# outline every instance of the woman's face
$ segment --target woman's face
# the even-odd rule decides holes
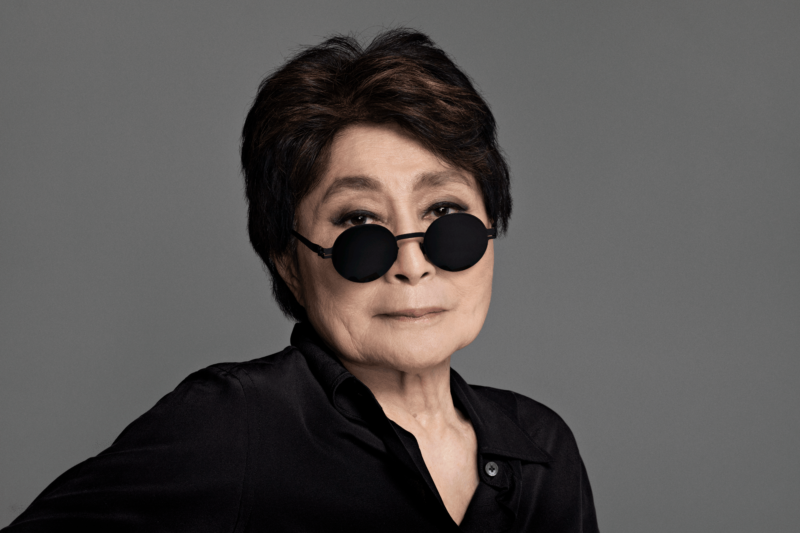
[[[475,339],[483,324],[490,304],[493,272],[493,240],[489,240],[485,254],[475,266],[460,272],[445,271],[433,266],[421,252],[422,237],[400,240],[397,260],[385,275],[369,283],[350,282],[337,273],[330,259],[323,259],[303,245],[298,245],[299,276],[291,278],[281,262],[279,268],[316,330],[346,363],[385,367],[405,371],[419,370],[440,363]],[[297,225],[299,233],[315,243],[330,249],[339,234],[356,224],[379,224],[385,226],[395,235],[425,231],[430,224],[439,217],[458,212],[470,213],[491,227],[478,185],[470,174],[449,166],[395,126],[357,125],[344,129],[332,143],[328,165],[319,184],[297,207]]]

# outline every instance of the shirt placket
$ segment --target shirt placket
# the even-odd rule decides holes
[[[425,464],[415,436],[388,418],[370,392],[361,389],[362,384],[357,382],[345,385],[337,391],[337,408],[348,416],[357,418],[367,423],[384,443],[389,454],[400,466],[399,471],[404,472],[406,484],[430,516],[435,517],[440,531],[460,531],[447,510]]]

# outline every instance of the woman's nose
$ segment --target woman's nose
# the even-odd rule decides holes
[[[421,279],[431,277],[435,272],[435,268],[428,260],[424,254],[422,244],[424,238],[420,236],[401,240],[398,241],[398,254],[395,262],[387,274],[389,277],[390,281],[398,281],[408,283],[415,286]]]

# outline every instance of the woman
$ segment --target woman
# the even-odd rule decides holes
[[[249,205],[248,226],[252,244],[271,274],[274,295],[282,310],[297,322],[288,347],[279,353],[245,363],[218,364],[191,375],[147,413],[128,426],[109,449],[71,469],[52,483],[6,531],[549,531],[597,531],[591,489],[571,431],[557,415],[539,403],[513,392],[468,385],[450,366],[451,355],[477,338],[490,304],[495,236],[506,228],[511,209],[507,167],[496,144],[494,118],[465,75],[423,34],[405,30],[383,32],[364,50],[351,38],[334,38],[301,53],[264,80],[246,120],[242,138],[242,161]]]

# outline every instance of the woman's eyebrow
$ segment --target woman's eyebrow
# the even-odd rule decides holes
[[[367,176],[347,176],[336,178],[326,190],[320,202],[321,205],[334,196],[346,191],[359,191],[382,192],[384,188],[383,184],[377,179]],[[436,172],[426,172],[419,175],[416,180],[413,187],[413,191],[441,186],[445,184],[454,182],[463,184],[472,187],[470,180],[460,172],[452,171],[440,171]]]
[[[412,190],[416,191],[427,188],[431,188],[441,186],[450,183],[461,183],[471,188],[473,185],[468,177],[457,171],[450,170],[446,171],[430,172],[420,174],[417,179]]]
[[[383,185],[379,180],[366,176],[348,176],[336,178],[333,182],[327,189],[320,202],[320,205],[324,204],[327,200],[336,195],[349,190],[379,192],[383,191]]]

